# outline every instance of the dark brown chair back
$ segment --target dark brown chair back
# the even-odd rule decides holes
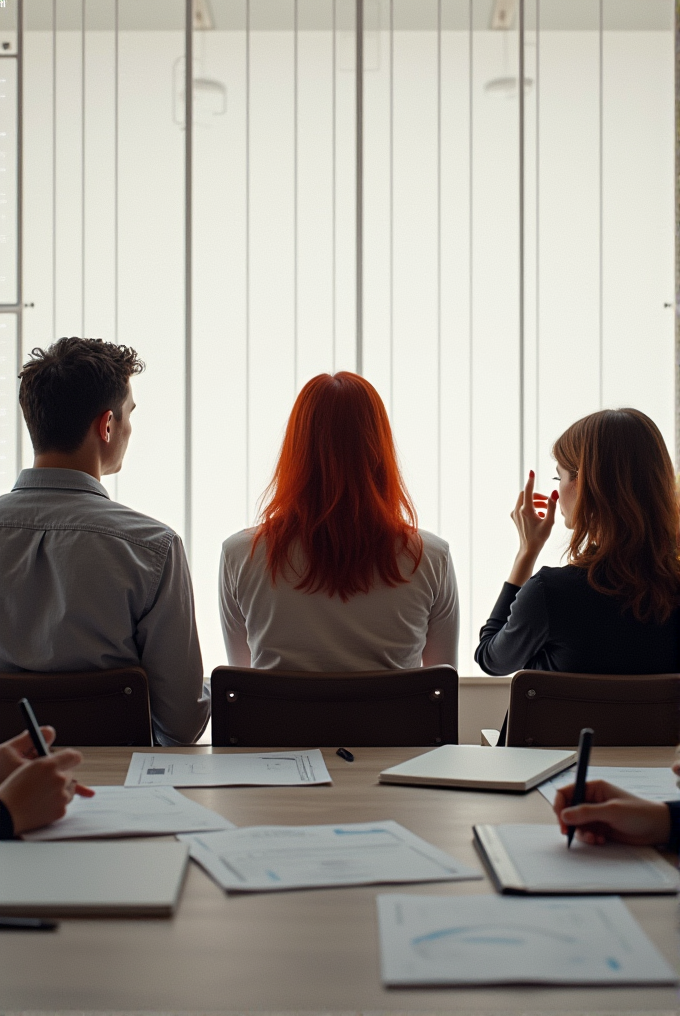
[[[571,747],[578,744],[580,729],[591,726],[595,732],[594,743],[598,746],[660,746],[675,745],[680,739],[680,675],[596,675],[533,671],[520,671],[514,676],[511,687],[507,739],[507,746]]]
[[[61,745],[102,746],[151,746],[153,742],[147,676],[142,668],[131,667],[104,671],[39,673],[0,673],[0,742],[12,737],[26,728],[17,704],[23,696],[29,700],[40,724],[51,724],[56,730],[56,743]]]
[[[354,747],[383,746],[424,746],[458,742],[458,675],[450,665],[403,671],[330,674],[217,667],[211,677],[212,712],[212,744],[218,746],[277,747],[341,746]]]

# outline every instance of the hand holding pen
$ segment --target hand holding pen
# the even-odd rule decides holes
[[[27,762],[39,757],[28,730],[24,730],[22,733],[0,744],[0,784],[18,768]],[[51,746],[55,739],[56,733],[53,727],[43,725],[40,729],[47,746]]]
[[[75,794],[85,797],[94,797],[94,791],[76,781],[72,775],[73,769],[82,762],[82,755],[74,749],[67,749],[51,754],[28,700],[24,699],[19,704],[38,758],[23,760],[1,784],[1,799],[8,809],[12,817],[15,835],[45,825],[63,816],[68,804]]]
[[[558,790],[553,806],[560,823],[561,832],[567,835],[569,846],[577,829],[579,840],[591,845],[601,845],[607,842],[619,842],[634,845],[662,845],[668,841],[670,834],[670,813],[666,804],[642,799],[603,780],[587,781],[587,768],[593,732],[588,727],[581,732],[576,783],[564,787]]]

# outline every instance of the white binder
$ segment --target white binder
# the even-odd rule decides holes
[[[576,762],[576,753],[572,751],[533,748],[485,747],[474,745],[442,745],[441,747],[383,771],[380,775],[380,782],[388,783],[433,785],[477,789],[487,789],[525,792]]]

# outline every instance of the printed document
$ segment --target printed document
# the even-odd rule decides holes
[[[443,897],[393,894],[377,896],[383,983],[389,986],[434,986],[514,984],[571,985],[674,985],[678,976],[654,946],[618,897],[579,899],[522,899],[492,896],[455,896]]]
[[[264,753],[180,754],[145,752],[133,752],[125,783],[125,787],[162,785],[180,787],[255,785],[270,786],[314,785],[332,782],[320,750],[286,751]]]
[[[660,802],[680,800],[680,789],[675,775],[669,767],[658,768],[654,767],[588,767],[588,781],[600,779],[611,783],[629,792],[649,800]],[[552,804],[555,799],[557,790],[575,782],[576,771],[574,767],[552,778],[539,787],[540,793]]]
[[[93,787],[96,797],[90,798],[75,797],[68,806],[65,816],[52,824],[24,835],[24,839],[37,841],[105,837],[161,835],[233,828],[233,823],[211,810],[191,800],[171,787],[154,787],[132,788],[117,786]]]
[[[448,854],[425,841],[394,821],[380,821],[370,823],[306,826],[266,826],[239,828],[223,832],[179,837],[189,845],[191,855],[225,890],[264,891],[396,882],[451,881],[483,878],[480,871],[461,864]]]

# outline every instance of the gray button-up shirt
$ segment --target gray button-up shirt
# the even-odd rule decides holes
[[[23,469],[12,492],[0,497],[0,671],[81,671],[142,665],[148,676],[154,734],[159,743],[169,746],[196,741],[207,723],[209,707],[196,628],[192,584],[181,540],[168,526],[110,500],[106,488],[88,473],[69,469]]]

